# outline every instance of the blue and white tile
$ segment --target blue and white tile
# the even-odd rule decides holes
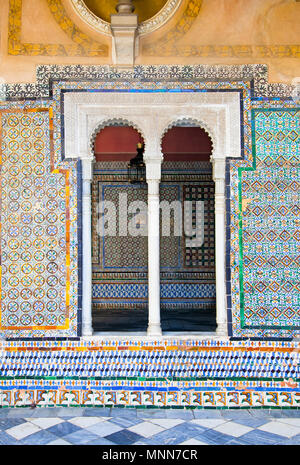
[[[107,422],[101,422],[87,428],[87,430],[94,434],[101,437],[105,437],[111,434],[115,433],[124,429],[123,427],[109,421],[105,421]]]
[[[87,428],[101,422],[108,421],[109,419],[109,417],[86,417],[80,416],[82,417],[76,417],[68,419],[68,422],[73,424],[78,427],[83,428]]]
[[[106,436],[106,439],[111,441],[115,444],[120,445],[128,445],[133,444],[138,441],[142,439],[143,439],[141,435],[125,429],[124,429],[120,431],[109,435],[110,436]]]
[[[47,418],[41,417],[43,418],[26,418],[27,421],[37,426],[42,429],[46,429],[51,428],[51,427],[64,422],[64,420],[60,418],[55,417],[57,418],[45,417]]]
[[[277,421],[272,421],[270,422],[265,424],[257,428],[260,430],[275,434],[289,438],[290,438],[299,434],[300,434],[300,428],[295,426]]]
[[[225,424],[228,421],[224,419],[212,419],[206,418],[208,419],[195,419],[190,421],[190,423],[201,426],[208,429],[212,429],[217,427],[217,426]]]
[[[139,418],[131,417],[133,418],[118,417],[114,417],[109,421],[123,427],[124,428],[128,428],[135,425],[139,424],[142,420]]]
[[[74,445],[81,445],[89,443],[93,441],[95,441],[100,438],[95,434],[94,434],[87,430],[82,429],[77,431],[76,431],[65,436],[64,435],[64,440]]]
[[[282,436],[257,429],[251,431],[250,432],[239,437],[238,440],[244,443],[244,444],[255,445],[272,445],[277,444],[284,439],[283,438]]]
[[[282,423],[293,426],[300,429],[300,418],[279,418],[277,421],[281,423]],[[300,434],[300,431],[299,432]]]
[[[167,429],[175,427],[183,423],[186,423],[180,418],[168,418],[166,419],[150,419],[149,421],[154,424],[159,426],[165,429]]]
[[[37,432],[28,436],[21,440],[22,445],[45,445],[52,441],[57,440],[57,436],[48,432],[47,430],[41,430]]]
[[[148,438],[165,430],[164,429],[164,428],[153,422],[147,421],[146,421],[130,427],[127,429],[146,438]]]
[[[190,438],[192,439],[189,439],[179,444],[180,445],[208,445],[207,443],[200,441],[195,438]]]
[[[57,424],[49,428],[48,429],[49,432],[59,437],[63,437],[67,435],[82,429],[66,421],[65,422]]]
[[[54,446],[61,445],[72,445],[72,444],[64,439],[58,438],[60,439],[56,439],[48,443],[47,445],[56,445]]]
[[[213,429],[209,429],[204,431],[200,434],[194,437],[197,439],[211,445],[224,445],[234,439],[232,435],[225,434],[214,430]]]
[[[186,432],[179,431],[173,428],[171,428],[155,435],[154,435],[146,440],[144,441],[148,444],[155,445],[176,445],[186,440],[190,439],[190,435]]]
[[[239,424],[232,421],[231,421],[224,423],[215,427],[214,426],[214,430],[223,434],[231,435],[232,436],[237,438],[253,430],[254,428]]]
[[[14,439],[21,440],[30,435],[42,430],[40,428],[32,423],[26,422],[25,423],[15,426],[6,430],[6,433],[13,437]]]

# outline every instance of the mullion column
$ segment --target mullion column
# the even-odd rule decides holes
[[[226,300],[225,285],[225,208],[225,158],[216,158],[218,157],[212,159],[213,165],[213,176],[215,183],[215,259],[216,281],[216,316],[217,328],[216,332],[218,336],[227,336],[227,330]]]
[[[147,334],[150,336],[158,336],[162,335],[160,317],[160,234],[159,187],[161,176],[161,159],[154,159],[156,160],[146,161],[146,175],[148,186],[148,325]]]
[[[82,159],[82,274],[83,278],[82,295],[82,336],[90,336],[93,334],[92,323],[92,265],[91,218],[91,193],[92,171],[92,159]]]

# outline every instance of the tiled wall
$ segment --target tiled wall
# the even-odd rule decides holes
[[[235,239],[235,244],[232,248],[235,252],[231,257],[231,275],[234,288],[237,292],[232,292],[233,336],[272,337],[289,337],[299,331],[300,321],[299,265],[299,187],[299,112],[295,109],[268,109],[254,108],[252,112],[252,156],[247,167],[235,162],[231,168],[232,180],[230,197],[232,205],[231,228],[231,237]]]
[[[76,168],[70,164],[55,163],[53,145],[53,109],[47,105],[42,107],[33,106],[22,110],[18,108],[5,109],[1,111],[1,277],[1,329],[5,335],[12,337],[21,337],[59,334],[63,336],[77,335],[77,240],[73,241],[77,215],[76,205],[77,181]],[[74,263],[76,267],[74,277]]]
[[[297,285],[297,259],[299,188],[295,173],[299,160],[299,114],[284,85],[268,85],[265,79],[266,68],[251,66],[222,71],[219,66],[210,72],[225,82],[212,82],[207,68],[154,67],[136,68],[132,77],[135,88],[151,90],[185,86],[192,91],[235,89],[241,94],[243,149],[240,160],[228,161],[226,183],[226,220],[227,224],[226,263],[226,281],[229,333],[234,338],[255,338],[261,341],[172,341],[70,341],[81,335],[81,188],[80,165],[64,159],[63,91],[106,89],[130,90],[132,83],[128,77],[108,71],[81,67],[39,67],[37,85],[4,87],[7,100],[1,103],[1,152],[2,158],[1,197],[1,335],[10,338],[1,345],[0,372],[0,405],[104,405],[184,407],[294,407],[299,405],[299,350],[297,342],[286,341],[299,333],[299,289]],[[63,79],[49,87],[48,77]],[[70,76],[83,82],[67,81]],[[170,85],[163,78],[174,79]],[[200,72],[202,81],[196,79]],[[269,343],[268,338],[278,339]],[[24,96],[36,99],[24,100]]]
[[[53,406],[57,405],[74,406],[104,406],[186,408],[248,408],[252,407],[267,408],[294,408],[300,406],[299,380],[299,353],[296,343],[271,342],[267,343],[255,342],[200,341],[170,340],[148,342],[122,339],[124,341],[112,340],[92,340],[88,342],[17,342],[8,344],[1,352],[0,369],[0,406]]]

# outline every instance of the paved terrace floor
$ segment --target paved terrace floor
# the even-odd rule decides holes
[[[213,410],[149,409],[95,408],[0,408],[0,445],[128,445],[132,444],[141,445],[282,445],[300,445],[300,409],[267,410],[263,409],[239,410]]]

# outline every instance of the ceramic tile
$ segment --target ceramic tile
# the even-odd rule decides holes
[[[285,437],[290,438],[299,434],[300,434],[300,428],[292,425],[283,423],[278,421],[272,421],[261,426],[257,428],[259,429],[273,434],[277,434]]]

